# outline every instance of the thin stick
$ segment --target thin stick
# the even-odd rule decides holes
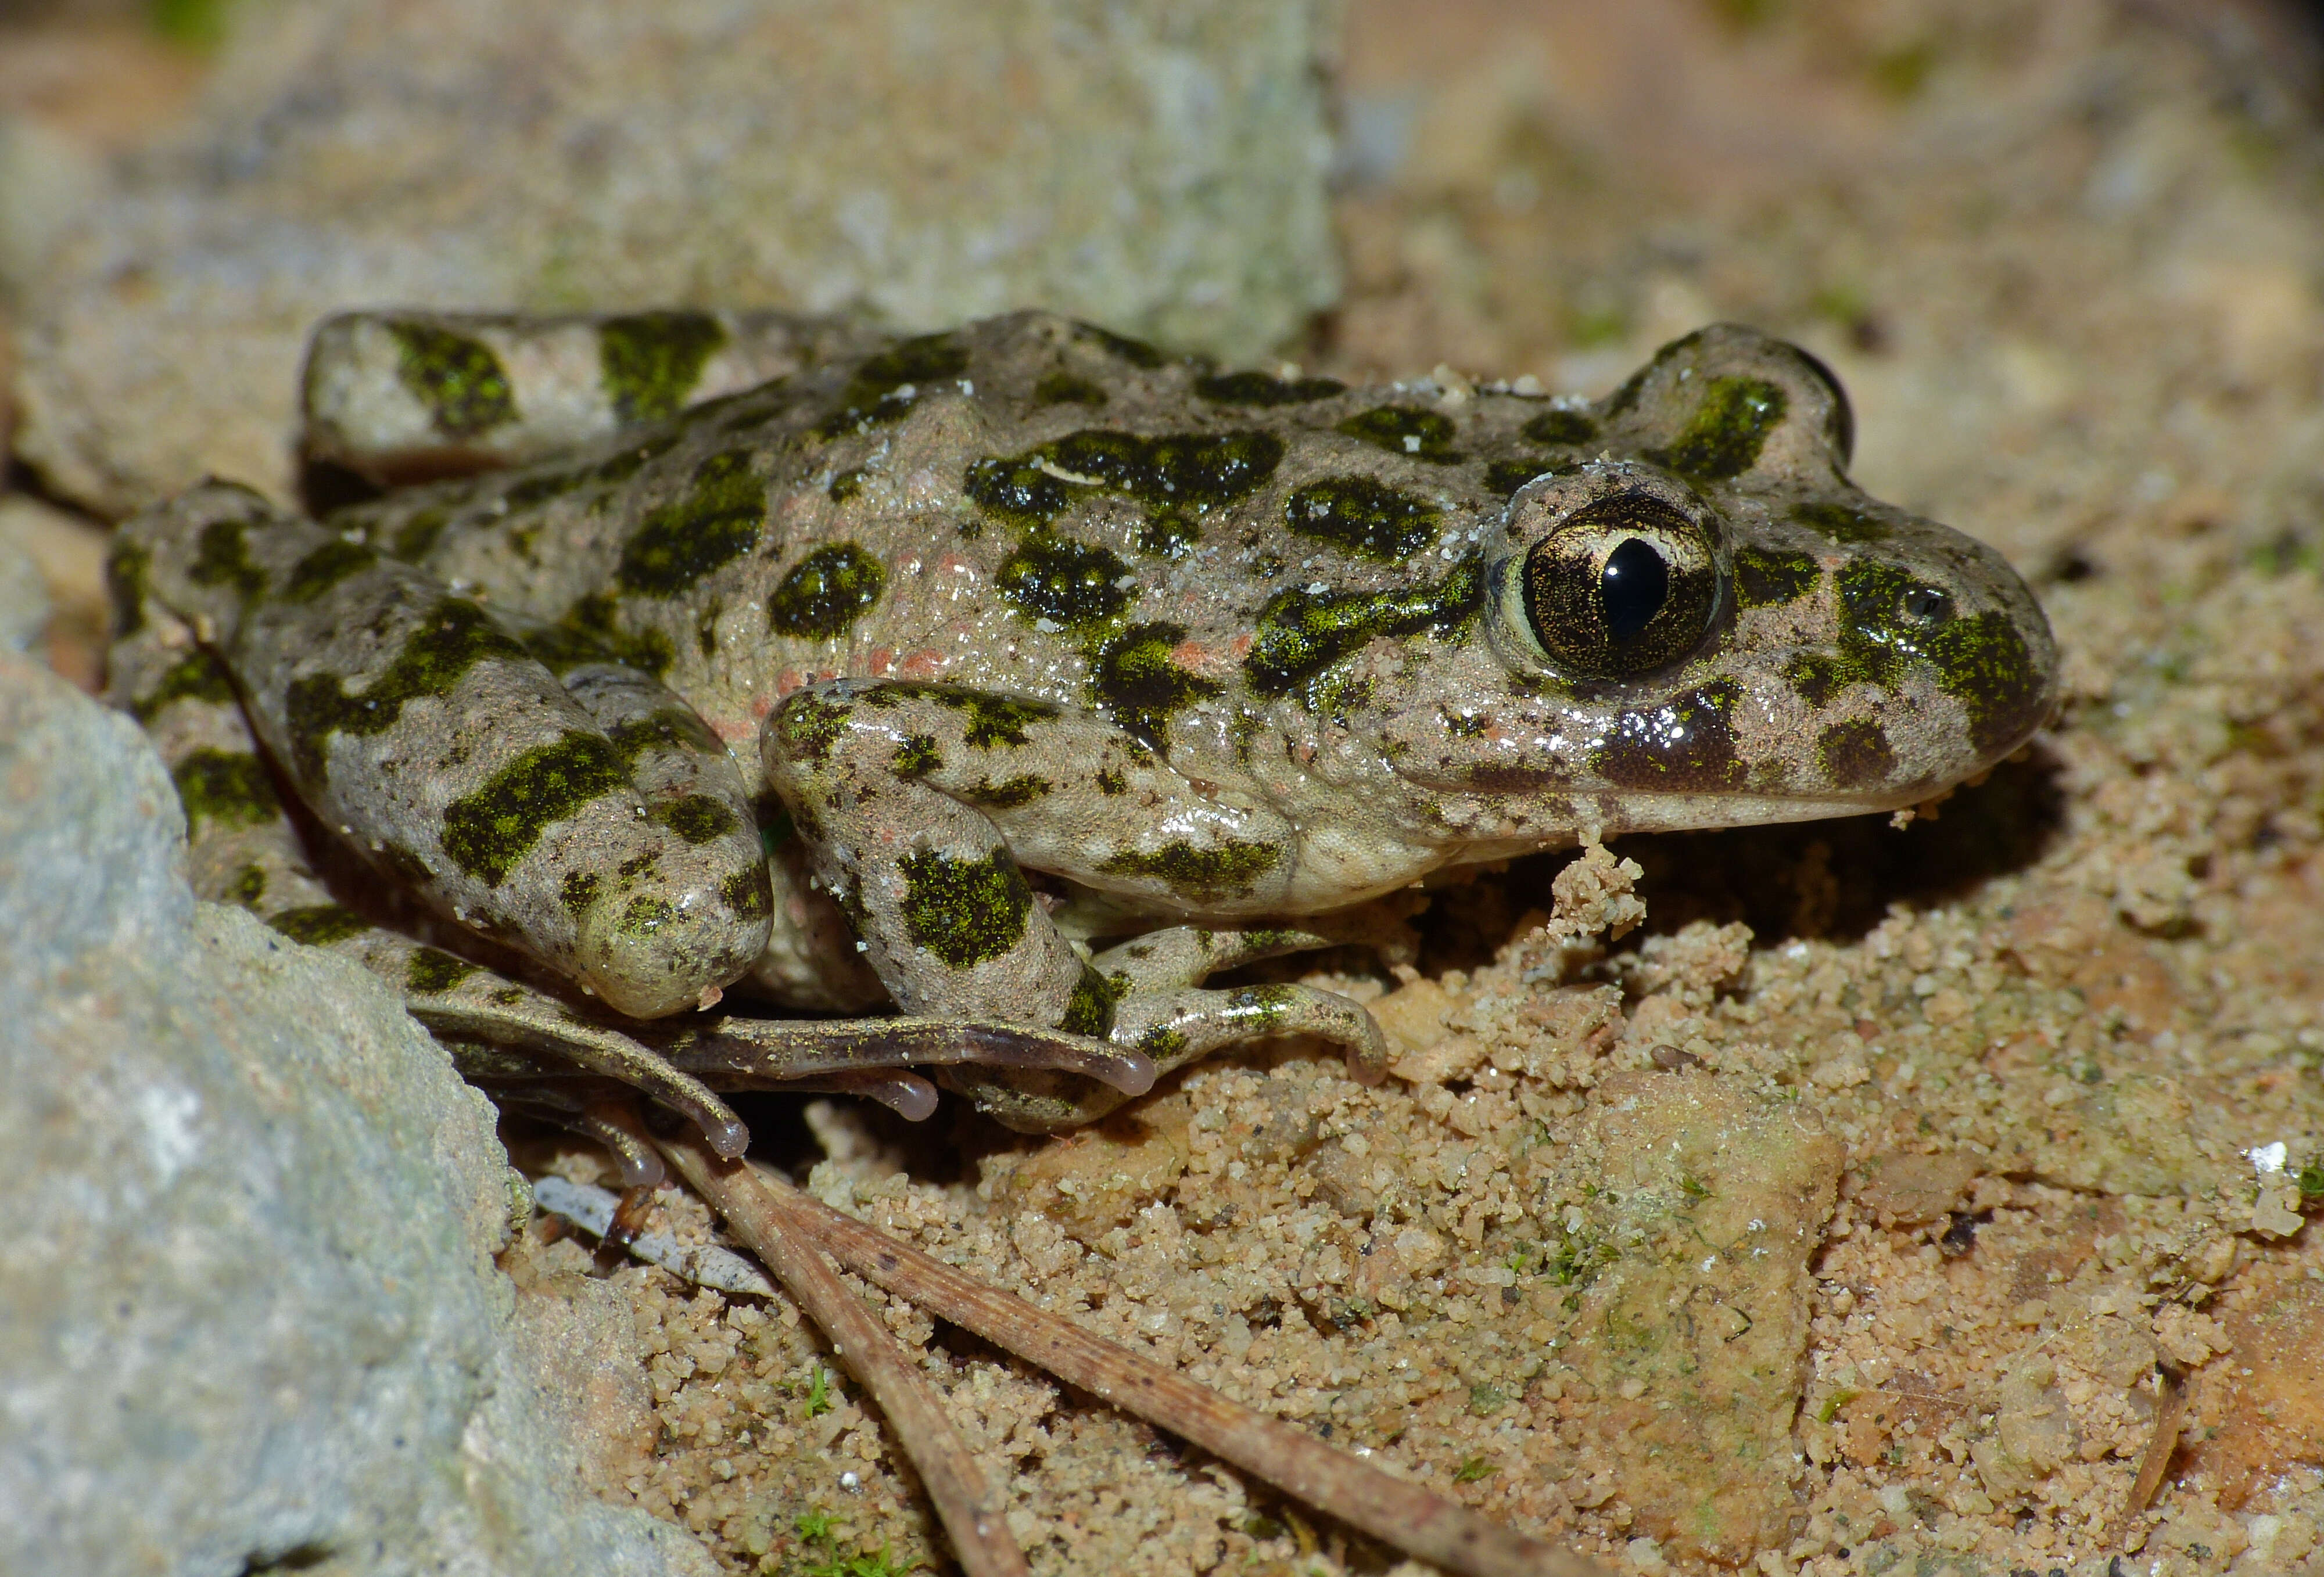
[[[2157,1396],[2151,1436],[2128,1496],[2104,1534],[2104,1544],[2125,1548],[2138,1519],[2152,1500],[2180,1443],[2180,1434],[2189,1397],[2184,1374],[2175,1365],[2165,1362],[2157,1364]]]
[[[1003,1509],[945,1415],[934,1388],[816,1250],[810,1225],[776,1196],[761,1175],[742,1163],[715,1160],[695,1138],[656,1140],[665,1156],[754,1251],[832,1344],[835,1352],[875,1400],[923,1482],[968,1577],[1029,1577],[1029,1567],[1007,1527]]]
[[[1454,1502],[1375,1469],[1300,1429],[1234,1402],[1009,1294],[991,1288],[761,1172],[764,1183],[801,1231],[854,1272],[1074,1385],[1175,1434],[1410,1555],[1466,1577],[1608,1577],[1600,1564],[1508,1529]]]

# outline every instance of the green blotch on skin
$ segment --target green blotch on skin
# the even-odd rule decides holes
[[[675,918],[677,911],[668,899],[641,894],[632,897],[624,906],[616,924],[617,932],[626,936],[639,937],[650,936]]]
[[[987,809],[1004,809],[1020,807],[1045,797],[1052,791],[1053,785],[1047,779],[1036,774],[1022,774],[996,782],[989,778],[981,779],[973,788],[964,791],[961,797],[970,804]]]
[[[658,420],[678,411],[695,386],[707,360],[726,344],[726,334],[716,319],[701,312],[664,310],[607,319],[599,327],[600,383],[619,418],[625,422]]]
[[[860,495],[867,472],[860,467],[836,473],[826,487],[826,496],[833,503],[844,503]]]
[[[1073,329],[1077,337],[1100,346],[1118,359],[1141,369],[1155,370],[1164,365],[1166,359],[1162,352],[1147,341],[1121,335],[1088,323],[1075,323]]]
[[[1102,769],[1094,774],[1094,780],[1101,792],[1108,796],[1118,796],[1128,792],[1127,776],[1116,769]]]
[[[139,632],[144,626],[143,604],[150,591],[151,557],[149,550],[122,536],[115,536],[109,548],[106,564],[106,580],[113,615],[112,627],[115,637],[124,637]]]
[[[1572,463],[1561,464],[1544,459],[1507,459],[1491,462],[1487,467],[1483,480],[1487,488],[1508,498],[1539,476],[1561,475],[1579,468]]]
[[[230,674],[222,662],[206,650],[196,650],[171,666],[150,692],[132,702],[132,714],[142,723],[148,723],[172,704],[185,699],[216,705],[232,705],[237,698]]]
[[[765,486],[752,471],[751,451],[735,447],[710,456],[696,468],[685,496],[650,511],[637,532],[625,543],[616,572],[617,582],[627,591],[659,597],[676,596],[714,570],[746,554],[757,545],[765,516]]]
[[[552,824],[567,818],[595,798],[630,788],[618,752],[603,736],[574,731],[549,743],[527,750],[500,770],[479,789],[450,803],[443,817],[442,847],[461,870],[489,886],[498,886]]]
[[[576,918],[586,913],[595,899],[602,887],[602,875],[595,871],[576,870],[567,873],[560,884],[559,894],[562,904]]]
[[[1649,458],[1693,480],[1723,482],[1748,471],[1757,462],[1768,435],[1782,422],[1789,402],[1782,387],[1764,380],[1732,375],[1709,379],[1694,413],[1669,449],[1646,452]]]
[[[920,777],[942,769],[943,760],[933,736],[920,733],[910,736],[896,749],[891,758],[891,770],[900,777]]]
[[[1131,626],[1100,646],[1092,669],[1092,685],[1095,696],[1119,725],[1156,752],[1167,752],[1169,718],[1197,701],[1222,696],[1224,687],[1186,670],[1171,660],[1171,650],[1188,637],[1185,625],[1159,622]]]
[[[738,869],[722,881],[718,889],[722,900],[733,914],[745,920],[754,920],[770,916],[772,911],[771,882],[766,866],[761,862]]]
[[[405,388],[428,409],[433,428],[446,438],[470,438],[517,419],[512,388],[495,353],[481,341],[436,326],[400,321],[387,326],[398,346],[398,377]]]
[[[909,701],[927,701],[964,715],[964,740],[973,748],[990,750],[1000,745],[1020,747],[1028,742],[1028,729],[1035,724],[1053,720],[1059,715],[1059,707],[1045,702],[1027,701],[998,694],[943,686],[895,681],[875,686],[862,696],[866,704],[888,709]]]
[[[281,805],[263,761],[254,752],[224,751],[207,747],[190,751],[171,768],[171,778],[185,810],[190,834],[206,819],[221,827],[254,826],[266,824],[281,815]]]
[[[659,678],[674,662],[674,650],[668,637],[659,631],[647,630],[632,632],[621,629],[615,622],[617,604],[612,595],[601,593],[579,598],[552,627],[530,629],[522,641],[527,651],[554,673],[563,673],[585,663],[611,661]]]
[[[1261,609],[1253,643],[1243,665],[1255,690],[1263,695],[1286,694],[1376,638],[1408,636],[1425,631],[1446,635],[1460,629],[1475,616],[1483,598],[1484,578],[1478,559],[1464,559],[1436,585],[1372,593],[1295,589],[1275,594]]]
[[[265,589],[266,575],[249,556],[245,533],[252,521],[239,519],[212,521],[199,532],[195,557],[187,571],[189,579],[198,586],[231,587],[245,596],[256,596]]]
[[[367,923],[354,912],[336,903],[293,908],[271,917],[267,922],[271,928],[296,942],[315,946],[327,946],[359,935],[370,928]]]
[[[774,716],[776,736],[790,757],[819,764],[827,761],[830,751],[844,732],[853,709],[846,706],[829,702],[809,692],[799,692],[783,705]]]
[[[1535,416],[1519,429],[1522,435],[1532,441],[1549,445],[1577,446],[1589,443],[1598,438],[1598,425],[1582,411],[1569,410],[1553,409]]]
[[[1139,552],[1168,561],[1176,561],[1187,556],[1201,541],[1201,533],[1194,522],[1179,511],[1160,510],[1148,514],[1141,525],[1137,543]]]
[[[1740,689],[1734,682],[1722,680],[1680,695],[1650,708],[1621,712],[1615,717],[1609,738],[1591,753],[1591,769],[1608,781],[1623,788],[1674,792],[1708,792],[1741,788],[1747,774],[1736,749],[1729,718]]]
[[[221,899],[254,911],[267,889],[268,874],[263,866],[255,862],[244,864],[222,890]]]
[[[1821,566],[1813,555],[1796,551],[1744,547],[1735,554],[1735,586],[1738,605],[1746,608],[1778,605],[1796,600],[1813,589],[1821,576]]]
[[[2019,630],[2000,612],[1987,612],[1965,619],[1954,619],[1939,626],[1927,643],[1927,654],[1938,668],[1940,687],[1961,703],[1969,718],[1971,742],[1979,752],[1988,753],[2037,724],[2042,697],[2030,651]]]
[[[724,743],[704,721],[689,708],[671,706],[622,724],[606,732],[625,765],[632,769],[648,751],[684,751],[693,753],[717,756],[725,754]]]
[[[1198,378],[1194,386],[1197,397],[1217,404],[1250,407],[1274,407],[1314,401],[1344,392],[1346,384],[1329,377],[1310,377],[1286,381],[1254,370]]]
[[[900,908],[908,930],[914,942],[953,968],[963,969],[1004,955],[1021,940],[1033,899],[1024,878],[1005,851],[997,851],[982,860],[960,860],[926,850],[906,853],[899,862],[907,885]]]
[[[391,556],[403,562],[415,564],[426,557],[450,521],[450,512],[445,508],[430,506],[415,512],[396,530],[390,549]]]
[[[1117,997],[1115,986],[1085,960],[1080,974],[1057,1028],[1070,1033],[1102,1038],[1110,1034],[1113,1024]]]
[[[724,801],[708,795],[688,795],[669,803],[657,805],[649,812],[649,819],[669,829],[690,845],[698,845],[725,835],[742,825],[741,819]]]
[[[419,697],[447,696],[475,664],[489,659],[527,659],[526,649],[471,600],[446,596],[410,636],[399,654],[360,696],[349,696],[339,675],[315,674],[293,682],[286,694],[285,709],[294,770],[302,783],[319,788],[324,782],[327,739],[336,733],[374,736],[394,725],[407,702]]]
[[[840,398],[837,407],[816,427],[817,436],[828,439],[862,428],[895,421],[911,409],[928,383],[957,377],[969,366],[969,352],[949,335],[934,335],[905,340],[862,362]]]
[[[1240,1035],[1264,1034],[1286,1024],[1297,1000],[1292,988],[1278,984],[1239,989],[1227,993],[1221,1011],[1236,1024]]]
[[[1794,655],[1786,664],[1784,672],[1786,681],[1806,704],[1812,707],[1821,708],[1849,683],[1851,678],[1848,666],[1839,659],[1823,654],[1804,652]]]
[[[1464,456],[1450,446],[1458,433],[1454,423],[1442,413],[1410,405],[1384,405],[1353,415],[1337,424],[1337,431],[1391,453],[1442,464],[1459,463]]]
[[[1130,604],[1135,592],[1117,583],[1130,577],[1128,565],[1109,549],[1041,533],[1034,534],[1000,565],[993,582],[1002,596],[1027,619],[1046,619],[1065,629],[1081,629],[1111,621]]]
[[[1183,1032],[1165,1025],[1153,1028],[1141,1036],[1137,1043],[1137,1049],[1159,1065],[1167,1065],[1170,1061],[1185,1054],[1190,1042]]]
[[[775,632],[802,638],[827,639],[838,637],[876,604],[884,586],[884,569],[879,560],[851,541],[816,549],[788,574],[769,598],[769,622]]]
[[[281,591],[284,601],[308,604],[348,577],[371,567],[379,561],[376,550],[367,544],[336,538],[304,556],[292,567]]]
[[[1176,896],[1190,901],[1205,902],[1246,895],[1259,878],[1279,862],[1283,853],[1277,845],[1251,842],[1229,841],[1212,848],[1199,848],[1182,839],[1152,852],[1125,852],[1101,862],[1097,868],[1102,873],[1160,880]]]
[[[1369,477],[1349,476],[1323,479],[1294,491],[1285,502],[1285,524],[1296,534],[1328,542],[1351,555],[1386,562],[1397,562],[1436,540],[1439,511],[1427,501]]]
[[[1866,545],[1886,540],[1894,534],[1894,527],[1873,512],[1826,501],[1797,504],[1791,512],[1792,520],[1836,541],[1847,545]]]
[[[989,458],[972,463],[964,477],[964,492],[982,508],[1023,529],[1038,529],[1070,507],[1101,491],[1119,493],[1151,505],[1201,512],[1240,501],[1262,487],[1281,462],[1284,444],[1275,435],[1256,431],[1148,436],[1106,429],[1083,429],[1015,456]]]
[[[1094,408],[1103,406],[1109,402],[1108,392],[1093,381],[1066,372],[1059,371],[1045,375],[1035,386],[1033,397],[1036,403],[1044,406],[1071,403]]]
[[[1898,758],[1880,724],[1865,718],[1831,724],[1820,733],[1816,746],[1817,760],[1826,779],[1839,788],[1858,788],[1888,781],[1894,773]]]
[[[451,991],[479,970],[480,966],[439,949],[423,946],[416,951],[407,962],[404,989],[412,995],[438,995]]]

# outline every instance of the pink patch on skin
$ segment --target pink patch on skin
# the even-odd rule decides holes
[[[752,703],[754,718],[751,721],[727,719],[706,718],[713,732],[727,743],[733,744],[753,740],[759,732],[757,719],[761,719],[772,706],[771,698],[755,700]]]
[[[1247,657],[1254,642],[1254,637],[1247,633],[1236,635],[1229,643],[1229,649],[1235,659],[1240,660]]]
[[[894,650],[885,646],[873,649],[867,656],[866,667],[871,678],[886,678],[893,667]]]
[[[936,649],[924,648],[906,655],[898,665],[898,672],[905,677],[915,679],[930,679],[941,674],[948,665],[945,656]]]
[[[1189,640],[1180,643],[1169,652],[1169,660],[1176,665],[1187,669],[1199,671],[1209,659],[1210,649],[1200,641]]]
[[[807,681],[798,670],[790,669],[780,669],[775,678],[774,694],[777,700],[788,697],[791,694],[803,687]]]

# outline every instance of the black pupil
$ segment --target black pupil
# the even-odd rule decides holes
[[[1646,540],[1634,537],[1626,540],[1608,556],[1601,576],[1600,589],[1609,637],[1614,643],[1627,642],[1646,629],[1665,604],[1669,589],[1669,571],[1665,558]]]

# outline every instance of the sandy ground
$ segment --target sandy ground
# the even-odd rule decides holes
[[[1987,537],[2035,578],[2068,658],[2064,709],[2030,752],[1924,817],[1624,841],[1594,878],[1645,901],[1645,924],[1602,945],[1559,945],[1543,933],[1561,854],[1438,891],[1397,957],[1306,960],[1305,976],[1373,1001],[1401,1047],[1400,1077],[1367,1091],[1297,1044],[1213,1059],[1102,1132],[1038,1145],[948,1112],[921,1130],[839,1103],[767,1099],[746,1110],[767,1157],[919,1246],[1489,1512],[1642,1572],[2296,1572],[2324,1560],[2324,1238],[2304,1227],[2324,1198],[2324,155],[2314,43],[2286,14],[2230,5],[1641,0],[1633,5],[1365,3],[1353,6],[1345,56],[1347,299],[1300,359],[1343,376],[1458,368],[1598,393],[1675,331],[1731,317],[1798,337],[1835,364],[1857,398],[1865,486]],[[506,1258],[529,1296],[555,1299],[602,1277],[631,1300],[656,1425],[603,1443],[600,1487],[695,1528],[735,1572],[899,1572],[935,1560],[927,1517],[877,1421],[784,1300],[727,1299],[641,1267],[612,1268],[542,1222]],[[1393,1560],[1229,1470],[866,1289],[946,1393],[1044,1572],[1375,1572]],[[2180,1443],[2151,1510],[2120,1521],[2139,1463],[2175,1411]],[[597,1159],[518,1134],[522,1159],[587,1178]],[[669,1195],[672,1223],[706,1231],[699,1205]]]

